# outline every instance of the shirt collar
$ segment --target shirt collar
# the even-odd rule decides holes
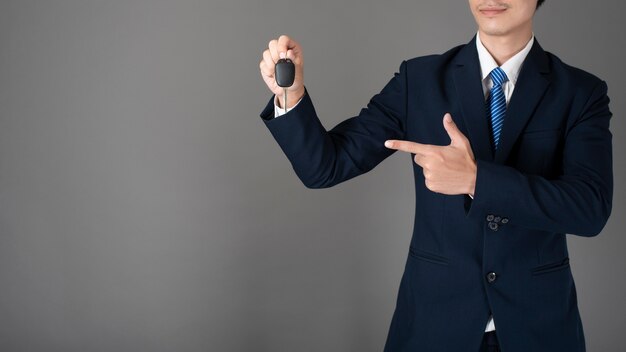
[[[534,42],[534,33],[527,44],[523,49],[508,60],[500,67],[506,74],[510,83],[511,82],[515,86],[523,62],[530,51]],[[490,72],[498,66],[495,60],[481,42],[479,33],[476,34],[476,43],[481,69],[482,78],[483,82],[489,76]]]

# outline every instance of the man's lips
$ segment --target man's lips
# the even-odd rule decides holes
[[[506,8],[484,8],[479,10],[481,13],[489,17],[498,15],[506,11]]]

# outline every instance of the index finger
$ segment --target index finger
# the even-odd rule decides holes
[[[282,35],[278,38],[277,49],[278,53],[284,53],[286,58],[287,52],[289,50],[293,50],[293,54],[297,57],[301,56],[300,55],[300,47],[298,43],[287,35]]]
[[[426,155],[430,150],[431,145],[422,144],[414,142],[401,140],[387,140],[385,143],[385,147],[392,149],[411,153],[415,154],[419,154]]]

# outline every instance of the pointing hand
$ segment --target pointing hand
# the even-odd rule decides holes
[[[399,140],[388,140],[384,143],[387,148],[415,154],[414,161],[422,167],[426,186],[431,191],[448,195],[467,194],[474,195],[477,167],[473,153],[468,139],[463,135],[454,122],[450,114],[446,113],[443,119],[443,125],[451,140],[449,145],[443,146],[431,145]]]

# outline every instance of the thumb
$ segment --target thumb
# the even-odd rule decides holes
[[[446,131],[451,140],[451,144],[456,145],[463,142],[466,139],[462,132],[460,131],[449,113],[445,113],[443,120],[443,124]]]

